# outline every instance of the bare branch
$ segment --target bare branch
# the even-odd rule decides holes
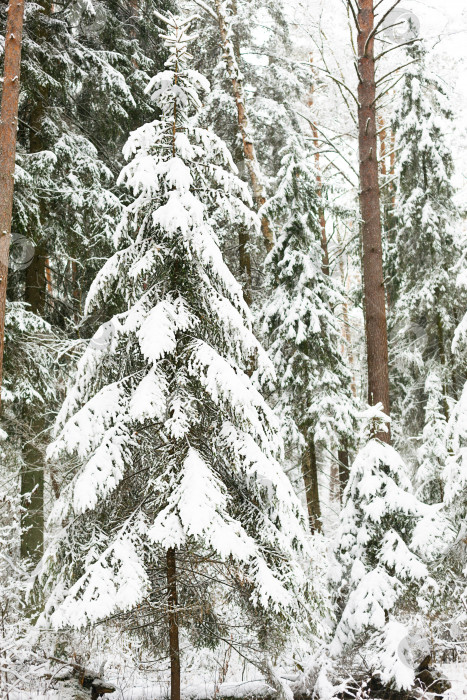
[[[213,9],[208,6],[203,0],[193,0],[193,3],[194,2],[212,17],[217,23],[217,16]]]
[[[320,133],[323,138],[324,142],[326,142],[332,149],[335,153],[341,157],[354,173],[354,174],[358,176],[358,174],[356,170],[349,161],[319,127],[311,120],[308,117],[297,111],[297,114],[304,119]]]
[[[376,24],[373,29],[368,36],[365,43],[363,55],[366,56],[369,43],[375,36],[378,31],[379,27],[383,24],[385,20],[396,7],[400,4],[401,0],[396,0],[396,2],[383,14],[381,18]]]
[[[347,0],[347,4],[348,8],[350,8],[356,27],[358,32],[360,32],[360,27],[358,21],[357,15],[353,6],[352,1],[353,0]]]
[[[397,72],[408,66],[418,62],[418,59],[415,59],[392,70],[377,80],[375,84],[378,85],[385,81],[388,77]]]
[[[381,58],[385,55],[392,51],[403,47],[409,45],[410,45],[423,40],[420,38],[416,38],[400,44],[398,44],[382,52],[377,56],[374,58],[375,63]]]
[[[343,82],[338,79],[327,69],[317,66],[313,64],[313,69],[320,70],[324,72],[335,82],[347,90],[355,101],[358,107],[359,103],[357,98],[351,89]],[[299,62],[303,65],[311,65],[304,62]]]
[[[387,89],[379,93],[375,98],[371,105],[371,106],[376,105],[379,100],[385,95],[394,87],[397,85],[404,76],[402,75],[400,76],[399,76],[397,80],[392,83]]]

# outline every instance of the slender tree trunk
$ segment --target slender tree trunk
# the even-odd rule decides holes
[[[251,258],[249,250],[250,238],[249,231],[245,228],[240,226],[238,235],[239,241],[239,264],[242,281],[243,295],[248,306],[251,306],[252,302],[252,273]]]
[[[375,100],[376,96],[374,49],[374,38],[372,32],[374,25],[374,15],[373,0],[358,0],[358,64],[359,78],[358,95],[359,99],[358,116],[360,172],[360,202],[362,225],[364,296],[368,373],[368,401],[371,406],[381,402],[387,415],[390,411],[389,394],[388,349],[385,292],[384,286],[382,252],[382,235],[378,165],[376,114]],[[377,436],[386,443],[390,441],[389,433],[381,432]]]
[[[45,420],[41,409],[36,405],[24,406],[23,417],[26,428],[26,439],[22,449],[21,490],[23,510],[21,518],[21,556],[38,562],[43,553],[44,529],[44,493],[45,473],[44,464],[45,458],[42,450],[38,443],[39,436],[45,429]],[[33,259],[25,273],[25,285],[24,300],[29,306],[29,310],[41,317],[45,317],[47,298],[49,257],[41,231],[31,231],[30,236],[36,243]],[[29,116],[29,153],[40,153],[45,149],[42,132],[48,96],[47,88],[40,87],[35,102],[32,106]],[[48,2],[42,5],[44,14],[50,15],[51,6]],[[44,221],[45,216],[44,203],[40,204],[40,223]],[[44,39],[44,32],[42,28],[37,36]]]
[[[387,147],[386,143],[387,137],[387,132],[383,115],[379,115],[378,118],[379,133],[380,149],[380,168],[382,177],[387,175],[387,163],[386,165]]]
[[[21,51],[24,11],[24,0],[10,0],[7,16],[4,52],[4,73],[0,120],[0,409],[1,407],[1,390],[3,374],[3,364],[8,264],[10,243],[13,205],[14,179],[20,81]]]
[[[39,560],[43,552],[44,518],[44,455],[37,443],[39,434],[44,430],[45,425],[42,413],[38,406],[24,406],[23,413],[23,419],[25,424],[26,438],[22,448],[21,490],[23,510],[21,516],[21,556],[35,561]],[[44,314],[46,295],[46,252],[43,246],[39,245],[35,250],[34,257],[30,266],[26,269],[25,290],[25,300],[29,305],[31,311],[40,316]]]
[[[23,510],[21,516],[21,544],[20,549],[21,557],[30,559],[36,563],[43,555],[44,527],[44,456],[42,451],[36,446],[37,436],[43,428],[43,420],[39,413],[31,416],[31,421],[28,427],[28,433],[33,437],[23,445],[22,454],[24,463],[21,470],[21,490]]]
[[[246,109],[246,103],[242,75],[239,68],[232,39],[232,32],[225,11],[223,0],[216,0],[215,5],[223,49],[237,109],[237,123],[242,140],[245,163],[249,173],[255,203],[258,209],[264,204],[266,200],[261,171],[257,158]],[[261,228],[266,251],[270,252],[274,244],[274,237],[268,220],[264,215],[261,220]]]
[[[349,477],[350,466],[349,463],[349,453],[347,448],[339,450],[338,454],[339,466],[339,475],[340,495],[341,503],[345,488],[347,485]]]
[[[449,420],[448,390],[446,379],[447,369],[447,360],[445,346],[445,338],[442,320],[440,313],[437,313],[436,317],[437,329],[437,336],[439,357],[443,372],[442,382],[443,386],[443,410],[447,423]]]
[[[180,700],[181,682],[180,655],[178,616],[177,574],[175,549],[171,548],[167,550],[167,577],[168,599],[169,642],[171,673],[171,700]]]
[[[317,465],[316,450],[314,440],[310,438],[304,451],[302,457],[302,474],[304,482],[307,508],[310,526],[312,532],[320,532],[322,527],[321,518],[321,509],[320,504]]]

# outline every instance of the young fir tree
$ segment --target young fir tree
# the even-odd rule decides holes
[[[270,295],[262,313],[262,330],[269,343],[269,353],[275,365],[279,379],[278,413],[284,421],[289,445],[299,444],[299,455],[305,486],[309,517],[312,528],[320,528],[320,506],[318,488],[317,451],[323,446],[330,450],[347,449],[354,433],[356,408],[351,391],[351,375],[343,360],[341,351],[342,339],[336,311],[344,298],[337,282],[322,271],[322,255],[316,173],[304,149],[297,140],[293,140],[285,151],[275,193],[264,206],[267,217],[276,222],[280,231],[275,247],[266,260],[267,285]]]
[[[165,70],[151,80],[146,90],[161,110],[161,117],[132,132],[125,148],[126,164],[120,178],[135,194],[116,235],[120,250],[102,267],[87,298],[88,312],[116,294],[121,310],[105,323],[87,348],[58,420],[58,434],[49,454],[54,459],[73,458],[78,469],[61,496],[51,520],[59,523],[68,515],[68,524],[46,555],[46,586],[50,593],[46,609],[54,626],[81,626],[121,613],[145,616],[145,628],[170,655],[173,699],[180,695],[180,626],[200,644],[215,644],[222,634],[222,606],[226,599],[251,615],[264,646],[275,618],[286,624],[288,610],[297,609],[308,585],[296,555],[306,547],[305,516],[288,480],[276,459],[282,447],[273,415],[247,373],[254,355],[258,375],[269,375],[272,370],[265,353],[251,332],[251,319],[239,285],[224,264],[212,224],[214,211],[251,227],[258,221],[244,201],[251,202],[246,187],[237,177],[228,149],[212,132],[198,127],[188,117],[199,108],[198,89],[209,89],[205,79],[188,67],[189,21],[169,15],[166,43],[170,53]],[[201,597],[217,582],[228,582],[227,594]]]
[[[425,392],[427,399],[425,414],[425,424],[422,437],[423,441],[418,453],[419,466],[416,474],[417,496],[424,502],[434,504],[443,502],[443,481],[442,474],[449,456],[447,424],[444,412],[444,395],[442,382],[437,374],[431,372],[426,379]]]
[[[407,628],[396,619],[408,597],[419,589],[428,578],[428,568],[416,552],[422,549],[420,528],[415,527],[423,520],[425,528],[436,516],[412,494],[406,466],[395,449],[379,440],[371,437],[355,458],[344,495],[344,503],[335,540],[336,566],[332,574],[338,604],[337,625],[330,649],[332,655],[339,657],[346,654],[358,661],[363,659],[372,671],[380,671],[383,684],[393,684],[399,688],[410,688],[414,680],[414,672],[400,655],[400,643],[407,635]],[[369,409],[364,415],[369,421],[372,436],[385,427],[381,404]]]
[[[449,132],[452,116],[445,91],[439,79],[428,71],[426,64],[426,51],[419,43],[407,49],[408,60],[414,61],[407,69],[402,86],[400,102],[394,122],[398,159],[394,230],[388,255],[391,278],[389,284],[391,302],[390,311],[391,344],[393,348],[392,369],[393,399],[395,414],[406,435],[421,434],[423,427],[426,398],[424,390],[427,375],[434,370],[443,381],[443,410],[448,420],[448,398],[457,390],[452,381],[453,365],[450,348],[455,327],[460,317],[460,310],[465,301],[456,289],[453,268],[460,256],[460,248],[453,225],[456,210],[452,188],[453,160],[446,136]]]

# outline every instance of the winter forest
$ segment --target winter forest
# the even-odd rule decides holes
[[[0,3],[1,30],[0,201],[0,698],[7,700],[369,700],[460,700],[467,692],[467,183],[467,8],[461,0],[5,0]]]

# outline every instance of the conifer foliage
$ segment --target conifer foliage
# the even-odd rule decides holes
[[[426,62],[426,51],[423,45],[415,44],[407,49],[407,58],[411,63],[406,72],[394,124],[398,153],[397,190],[393,241],[389,253],[390,264],[391,332],[396,351],[393,361],[393,395],[397,416],[403,415],[403,425],[417,425],[422,433],[425,383],[430,372],[436,372],[443,384],[443,412],[448,420],[448,398],[453,392],[452,379],[453,361],[450,347],[456,325],[455,319],[461,317],[464,300],[462,290],[456,290],[454,268],[461,255],[460,240],[455,228],[456,217],[452,183],[453,159],[446,137],[453,119],[445,89],[439,79],[429,71]]]
[[[55,508],[51,522],[69,521],[46,555],[46,578],[51,595],[46,609],[54,626],[83,626],[119,612],[128,613],[147,601],[167,614],[159,624],[166,645],[169,626],[173,698],[177,692],[180,659],[178,606],[183,606],[183,595],[198,595],[192,579],[210,559],[215,560],[217,578],[229,580],[246,610],[260,607],[271,616],[295,608],[307,587],[296,555],[307,547],[304,514],[288,480],[276,460],[282,449],[275,418],[246,372],[254,356],[258,377],[274,374],[266,355],[252,333],[250,315],[240,287],[222,260],[212,216],[242,220],[246,226],[259,226],[245,185],[239,180],[226,145],[211,132],[195,126],[190,118],[200,106],[198,90],[209,90],[205,78],[189,68],[190,21],[171,15],[159,18],[167,24],[165,39],[169,54],[165,70],[151,79],[146,92],[160,109],[161,117],[133,131],[125,147],[126,164],[119,179],[134,194],[116,234],[119,249],[98,274],[87,300],[87,311],[104,305],[118,287],[119,311],[100,328],[80,361],[76,377],[58,419],[57,436],[49,452],[50,459],[72,458],[78,467]],[[183,623],[188,626],[197,607],[193,602]]]
[[[414,673],[401,654],[399,645],[408,633],[400,621],[401,603],[428,579],[428,569],[411,543],[417,523],[425,516],[430,517],[429,509],[412,494],[406,466],[395,449],[373,437],[363,447],[357,455],[351,469],[336,537],[336,554],[337,566],[333,572],[340,609],[336,630],[330,649],[336,657],[359,647],[359,654],[374,671],[380,671],[383,684],[394,684],[400,688],[410,688],[414,680]],[[381,404],[367,410],[363,416],[369,423],[371,435],[384,429],[386,416],[381,413]]]
[[[282,416],[289,444],[299,446],[299,455],[305,482],[310,521],[313,527],[319,527],[319,508],[316,457],[316,450],[321,445],[331,449],[346,445],[352,438],[355,420],[355,406],[350,392],[351,378],[340,352],[342,339],[335,310],[343,301],[343,294],[335,280],[322,272],[321,229],[319,219],[319,204],[315,171],[303,147],[297,140],[293,140],[285,151],[274,194],[264,207],[267,216],[274,221],[280,232],[276,245],[266,261],[267,281],[270,296],[263,313],[263,332],[268,341],[270,355],[277,369],[279,394],[278,413]]]

